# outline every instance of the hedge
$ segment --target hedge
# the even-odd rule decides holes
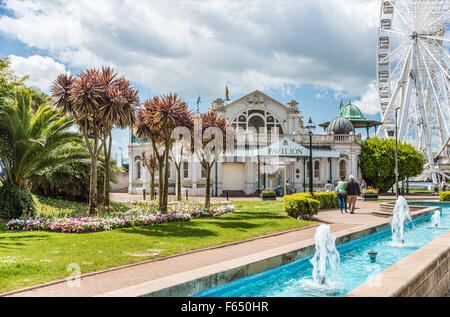
[[[296,197],[314,199],[319,201],[320,203],[320,209],[338,208],[339,204],[338,195],[334,192],[320,192],[318,193],[314,193],[314,197],[312,197],[310,193],[297,193],[290,195]]]
[[[439,201],[450,201],[450,191],[441,191],[439,194]]]
[[[320,207],[320,202],[317,200],[305,197],[303,197],[300,195],[292,194],[294,195],[285,195],[283,198],[283,203],[286,213],[290,216],[296,218],[306,219],[310,219],[312,216],[317,214]]]

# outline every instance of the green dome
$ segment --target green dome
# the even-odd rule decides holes
[[[350,120],[365,120],[365,118],[359,108],[349,102],[345,107],[340,110],[339,116],[342,116]]]
[[[346,118],[342,116],[338,116],[331,121],[326,130],[328,134],[329,133],[333,132],[335,134],[348,134],[354,130],[353,123],[352,125],[351,121]]]

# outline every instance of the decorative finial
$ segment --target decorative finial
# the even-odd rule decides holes
[[[339,108],[340,110],[341,111],[342,111],[343,105],[343,100],[341,99]]]
[[[201,99],[199,94],[196,104],[197,104],[197,106],[196,113],[200,113],[199,110],[199,104],[201,103]]]
[[[229,97],[229,90],[227,85],[226,84],[225,94],[226,100],[229,101],[230,100]]]

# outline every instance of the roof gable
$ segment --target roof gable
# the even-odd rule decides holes
[[[239,103],[245,100],[245,99],[249,99],[252,97],[255,99],[261,97],[265,98],[278,105],[287,109],[288,109],[288,107],[280,102],[262,92],[258,90],[253,91],[253,92],[246,95],[240,98],[225,105],[222,109],[224,109],[230,107]]]

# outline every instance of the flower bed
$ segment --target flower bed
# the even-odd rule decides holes
[[[369,188],[365,190],[363,190],[361,191],[361,195],[363,199],[363,201],[378,200],[378,191],[377,189]]]
[[[232,202],[228,202],[228,204],[224,204],[220,206],[215,206],[211,205],[211,208],[208,210],[204,208],[197,208],[190,211],[190,215],[193,217],[216,217],[235,211],[235,207],[230,203]]]
[[[140,210],[131,210],[120,214],[120,216],[104,217],[66,217],[62,218],[56,217],[39,217],[33,218],[13,219],[7,223],[6,228],[10,230],[39,231],[47,231],[73,233],[81,233],[102,231],[135,226],[141,226],[165,223],[191,221],[191,215],[183,213],[169,213],[165,214],[148,212]]]
[[[276,192],[273,190],[263,190],[261,194],[262,201],[263,200],[276,200]]]
[[[137,208],[124,211],[113,211],[105,215],[92,217],[82,216],[62,216],[58,215],[45,217],[40,217],[13,219],[7,223],[6,228],[10,230],[39,231],[65,232],[68,233],[81,233],[103,231],[119,228],[157,224],[172,222],[179,222],[190,221],[192,217],[217,217],[227,213],[234,212],[235,208],[230,201],[216,201],[212,202],[209,210],[205,209],[202,205],[197,202],[193,202],[187,201],[183,202],[173,201],[168,204],[168,212],[163,214],[157,211],[157,204],[153,201],[141,202],[134,204]]]

